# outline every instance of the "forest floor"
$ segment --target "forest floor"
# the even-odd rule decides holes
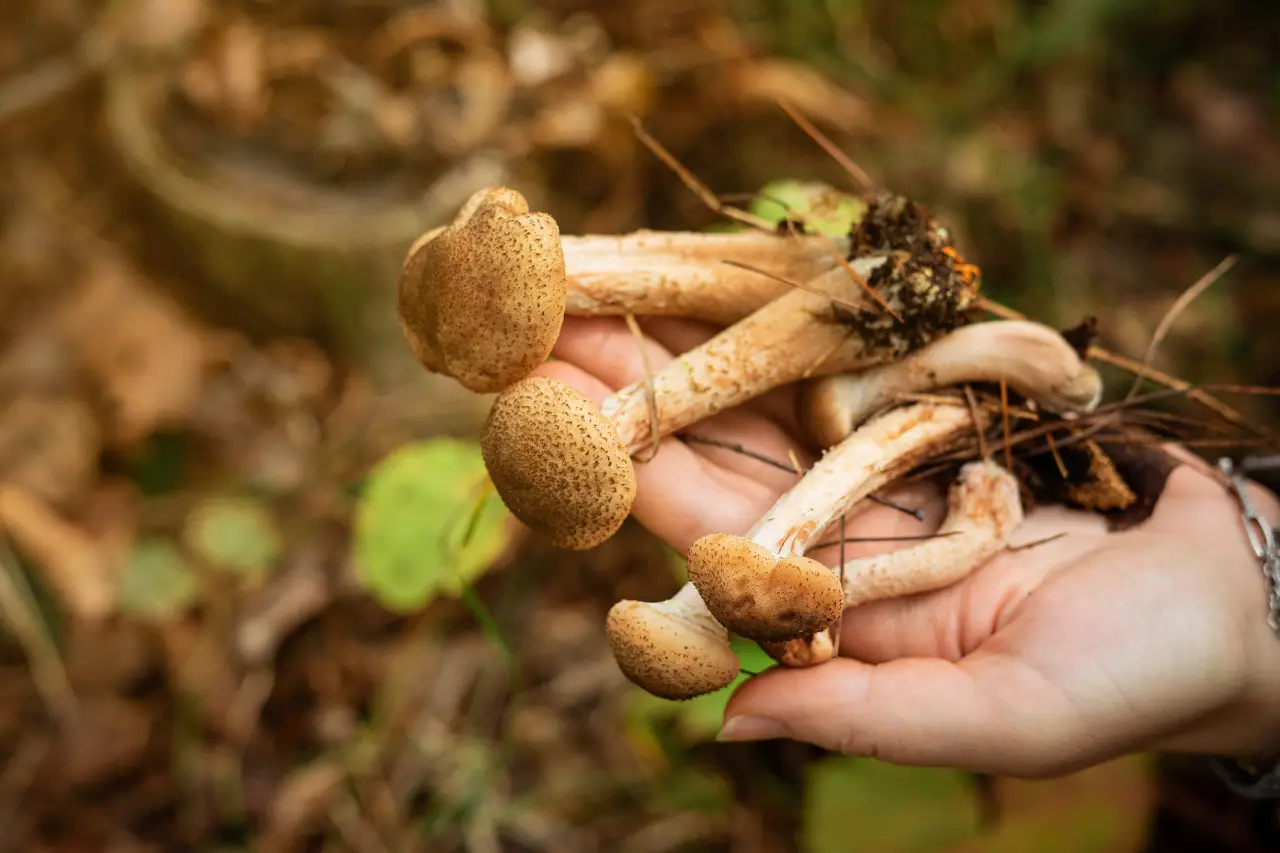
[[[618,598],[663,599],[678,585],[671,555],[638,525],[591,552],[565,553],[513,535],[474,585],[406,615],[376,603],[352,559],[353,509],[368,469],[404,442],[473,434],[487,404],[408,366],[385,287],[415,232],[397,209],[442,222],[474,186],[509,181],[571,233],[716,227],[718,218],[636,139],[630,114],[717,193],[743,195],[783,177],[854,187],[847,173],[776,105],[781,96],[829,135],[879,184],[932,205],[982,272],[987,294],[1063,328],[1095,315],[1107,347],[1140,358],[1161,315],[1188,285],[1231,253],[1240,263],[1169,332],[1154,364],[1191,381],[1280,386],[1280,78],[1273,67],[1280,21],[1260,4],[966,0],[848,4],[656,0],[438,3],[217,0],[41,0],[0,10],[0,554],[0,853],[194,850],[759,851],[859,849],[881,853],[1038,850],[1260,853],[1280,846],[1280,809],[1234,800],[1198,762],[1118,761],[1063,780],[1029,783],[842,759],[796,743],[715,744],[722,697],[680,705],[650,699],[619,675],[603,636],[603,615]],[[1259,421],[1276,422],[1270,400],[1244,396],[1230,401]]]

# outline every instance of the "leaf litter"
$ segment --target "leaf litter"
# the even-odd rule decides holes
[[[1199,67],[1170,76],[1173,100],[1157,98],[1163,72],[1135,71],[1124,103],[1094,106],[1190,120],[1178,133],[1134,138],[1122,122],[1090,128],[1008,102],[977,123],[932,127],[929,108],[911,108],[755,47],[759,22],[735,22],[720,3],[676,4],[558,4],[498,26],[471,3],[392,11],[303,2],[123,2],[99,20],[92,4],[71,1],[6,7],[0,57],[0,517],[8,547],[0,671],[0,850],[76,850],[257,849],[450,849],[791,850],[804,837],[880,832],[883,849],[948,849],[912,816],[929,810],[948,833],[974,832],[967,780],[844,762],[798,744],[709,744],[725,693],[688,707],[639,702],[608,656],[601,617],[613,599],[662,599],[677,586],[662,548],[633,527],[589,555],[557,553],[525,540],[481,488],[460,421],[437,404],[378,389],[325,341],[237,326],[238,297],[201,291],[200,266],[164,234],[100,127],[100,77],[129,62],[171,69],[169,140],[188,160],[233,152],[302,180],[365,195],[427,185],[477,149],[499,151],[570,231],[707,226],[709,217],[631,132],[631,115],[713,185],[741,191],[798,173],[840,186],[844,173],[774,106],[779,94],[804,118],[853,148],[889,185],[933,192],[993,281],[1028,282],[1007,301],[1034,314],[1046,310],[1035,253],[1058,241],[1053,310],[1064,327],[1094,313],[1109,347],[1152,361],[1150,375],[1197,369],[1180,394],[1223,374],[1278,383],[1260,319],[1276,307],[1265,276],[1280,247],[1267,223],[1280,175],[1255,98]],[[1001,781],[991,845],[1058,831],[1059,810],[1096,829],[1089,849],[1122,849],[1155,804],[1161,850],[1270,850],[1280,826],[1259,807],[1234,802],[1230,825],[1201,818],[1214,786],[1177,767],[1152,790],[1148,768],[1116,765],[1034,793]],[[1061,470],[1095,472],[1079,503],[1115,507],[1117,525],[1132,522],[1167,474],[1152,455],[1117,450],[1138,426],[1154,439],[1209,432],[1204,410],[1170,403],[1170,414],[1075,438],[1085,425],[1023,420],[1020,400],[998,407],[999,389],[976,389],[976,404],[1014,417],[982,438],[1000,454],[1008,443],[1034,483],[1056,498]],[[377,602],[362,581],[382,564],[359,555],[355,495],[377,495],[378,461],[405,444],[433,474],[414,476],[395,517],[399,548],[435,555],[410,566],[401,609]],[[1145,347],[1174,290],[1137,280],[1155,269],[1168,281],[1187,281],[1243,242],[1257,249],[1224,284],[1237,311],[1190,310],[1149,360]],[[900,50],[857,51],[883,86],[921,71],[924,37],[873,16],[824,30],[853,43],[878,26]],[[1042,149],[1068,152],[1060,220],[1036,227],[1036,175],[1016,169]],[[1087,65],[1030,67],[1028,92],[1087,92]],[[1214,395],[1260,423],[1276,409],[1255,395]],[[845,830],[853,805],[900,785],[904,791]],[[775,215],[785,186],[754,193],[756,216]],[[1178,206],[1198,193],[1214,198],[1203,212]],[[746,674],[765,664],[741,648]],[[1223,168],[1229,150],[1249,167]],[[980,14],[965,26],[1000,28]]]

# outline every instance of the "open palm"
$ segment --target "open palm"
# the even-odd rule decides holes
[[[1280,750],[1280,645],[1265,623],[1265,589],[1232,501],[1220,484],[1191,464],[1176,469],[1151,519],[1131,530],[1112,534],[1099,517],[1049,506],[1030,512],[1011,549],[952,587],[928,594],[873,603],[849,611],[842,625],[841,659],[809,670],[772,670],[740,687],[727,709],[723,739],[796,738],[849,754],[872,755],[897,763],[940,765],[1017,775],[1052,775],[1145,747],[1253,757]],[[744,533],[796,479],[796,475],[725,447],[667,438],[653,460],[636,464],[638,491],[632,514],[681,553],[707,532]],[[624,323],[615,318],[567,319],[554,355],[537,373],[567,381],[597,403],[616,389],[644,378],[644,357]],[[737,445],[774,460],[814,461],[795,424],[793,390],[782,389],[686,431],[720,445]],[[921,483],[891,496],[924,511],[922,521],[883,505],[861,513],[849,523],[847,536],[877,538],[929,533],[940,524],[944,504],[938,487]],[[653,370],[712,335],[715,329],[681,319],[645,321],[645,357]],[[848,544],[846,558],[882,551],[897,544],[868,542]],[[1280,505],[1259,490],[1260,505],[1269,517],[1280,520]],[[812,555],[834,564],[839,552],[830,548]]]

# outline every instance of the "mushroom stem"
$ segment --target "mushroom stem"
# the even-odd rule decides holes
[[[965,464],[949,492],[947,514],[935,537],[916,545],[873,556],[846,561],[843,567],[844,607],[854,607],[877,600],[929,592],[956,583],[1006,549],[1024,518],[1017,479],[1002,467],[988,460]],[[807,667],[830,661],[834,651],[833,640],[824,633],[761,646],[785,667]]]
[[[658,427],[663,437],[782,385],[813,375],[824,375],[863,368],[900,354],[891,346],[877,347],[853,327],[832,318],[832,296],[845,301],[857,297],[847,272],[837,268],[808,283],[806,290],[792,290],[676,359],[652,376],[652,387],[658,411]],[[633,454],[653,442],[644,380],[623,388],[601,403],[601,411],[612,420],[629,452]],[[884,255],[852,260],[853,270],[864,278],[886,262]]]
[[[853,607],[880,599],[918,594],[946,587],[962,579],[1006,548],[1024,518],[1018,482],[1012,474],[992,461],[980,461],[965,465],[949,491],[947,516],[938,531],[938,536],[909,547],[874,556],[847,561],[843,566],[845,607]]]
[[[944,452],[974,428],[972,413],[964,406],[940,403],[917,403],[886,412],[864,425],[823,456],[744,537],[714,532],[695,541],[688,554],[688,574],[711,614],[732,632],[761,642],[775,642],[814,634],[833,624],[844,608],[844,596],[834,570],[803,555],[832,524],[868,495],[937,453]]]
[[[450,224],[423,233],[408,251],[398,282],[397,307],[403,332],[419,362],[430,371],[451,376],[468,389],[482,393],[497,392],[526,376],[549,355],[566,314],[595,315],[605,314],[676,315],[726,324],[739,320],[787,291],[786,281],[806,281],[838,266],[829,239],[754,232],[723,234],[637,232],[629,235],[561,237],[557,222],[546,213],[531,212],[524,196],[508,187],[492,187],[473,194]],[[838,252],[849,252],[848,237],[833,240]]]
[[[692,584],[686,584],[672,598],[661,602],[620,601],[610,609],[606,622],[607,636],[618,666],[629,680],[656,696],[668,699],[687,699],[717,690],[729,684],[740,671],[739,660],[730,646],[727,631],[708,611]]]
[[[828,376],[808,382],[798,401],[801,422],[808,425],[811,435],[821,447],[833,446],[880,409],[900,402],[900,396],[970,382],[1008,382],[1012,389],[1054,413],[1091,412],[1100,402],[1103,390],[1101,377],[1056,330],[1032,321],[991,321],[960,327],[899,360],[856,373]]]
[[[565,314],[571,316],[622,315],[628,313],[639,316],[679,316],[728,326],[791,290],[786,281],[806,282],[838,266],[829,248],[833,245],[842,255],[848,252],[849,238],[789,237],[756,231],[724,234],[688,232],[658,232],[644,230],[621,236],[586,235],[561,237],[568,283]]]

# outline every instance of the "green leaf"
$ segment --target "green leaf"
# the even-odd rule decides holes
[[[808,770],[801,844],[802,850],[816,853],[834,850],[865,851],[877,853],[932,853],[974,837],[978,832],[979,814],[977,803],[965,773],[944,769],[901,767],[872,760],[839,757],[818,762]]]
[[[354,551],[359,575],[366,588],[390,609],[405,612],[419,609],[437,595],[457,595],[489,567],[507,544],[511,531],[507,511],[489,485],[478,443],[458,439],[437,438],[404,445],[383,459],[367,477],[356,511]]]
[[[853,195],[842,193],[823,183],[792,180],[779,180],[767,184],[757,195],[750,205],[749,211],[776,226],[790,216],[805,219],[805,231],[833,237],[847,235],[866,210],[866,202]]]
[[[196,602],[200,593],[200,582],[175,545],[168,539],[156,537],[141,540],[135,545],[117,588],[117,603],[121,611],[143,619],[163,620],[176,618]]]
[[[253,579],[261,579],[271,572],[283,548],[281,536],[267,508],[257,501],[245,498],[218,497],[202,501],[188,515],[184,532],[184,541],[190,551],[213,568]]]
[[[663,549],[667,564],[670,569],[677,583],[682,585],[688,581],[687,562],[685,556],[676,550],[664,544]]]

